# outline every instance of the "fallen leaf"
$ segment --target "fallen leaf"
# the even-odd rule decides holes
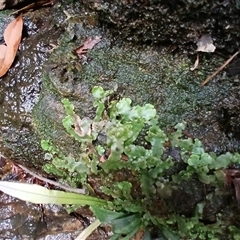
[[[198,47],[196,51],[207,52],[214,52],[216,48],[213,44],[213,42],[212,38],[210,34],[205,34],[198,40],[197,45]]]
[[[4,9],[6,4],[5,5],[6,0],[0,0],[0,10]]]
[[[79,58],[81,58],[86,54],[88,50],[92,49],[96,44],[100,42],[102,37],[101,36],[97,36],[93,38],[91,37],[90,37],[80,46],[75,50]]]
[[[7,46],[3,45],[0,45],[0,66],[2,66],[2,64],[3,64],[7,49]]]
[[[233,182],[235,190],[236,198],[236,199],[239,205],[240,203],[240,178],[233,178]]]
[[[23,22],[22,15],[19,15],[18,17],[11,22],[9,24],[6,28],[4,32],[4,39],[7,46],[12,46],[20,43],[21,39],[23,24]]]
[[[22,15],[20,15],[10,23],[7,27],[4,32],[4,36],[5,44],[7,45],[0,45],[0,51],[1,49],[0,58],[0,77],[2,77],[8,70],[11,66],[15,58],[21,39],[22,34],[23,22]]]
[[[238,169],[227,169],[223,170],[223,171],[225,175],[224,178],[224,183],[226,187],[231,187],[232,183],[233,183],[235,191],[236,197],[237,202],[238,200],[238,204],[240,204],[240,170]]]

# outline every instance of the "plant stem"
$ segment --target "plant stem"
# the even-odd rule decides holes
[[[31,171],[25,167],[19,164],[17,165],[21,168],[27,173],[38,179],[48,183],[55,186],[63,189],[69,192],[79,193],[82,194],[86,194],[86,193],[85,189],[74,188],[66,186],[54,181],[48,179],[44,177],[40,176],[35,173]]]
[[[99,226],[100,226],[101,223],[99,219],[97,219],[87,227],[75,240],[85,240],[88,236],[92,234],[95,229]]]

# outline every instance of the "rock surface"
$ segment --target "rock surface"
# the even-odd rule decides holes
[[[42,22],[37,18],[33,21],[29,21],[27,29],[36,29],[36,32],[23,39],[23,43],[16,64],[2,80],[1,92],[5,95],[0,100],[2,114],[1,125],[0,151],[11,159],[29,166],[40,167],[45,164],[44,155],[40,148],[39,139],[50,140],[66,154],[78,155],[78,144],[69,137],[62,125],[62,120],[65,114],[60,100],[65,97],[69,98],[75,106],[76,112],[79,116],[93,117],[95,110],[92,105],[91,88],[96,85],[101,86],[106,89],[116,88],[116,97],[131,97],[134,104],[152,103],[159,113],[161,126],[169,131],[173,125],[185,119],[188,123],[188,132],[194,137],[201,138],[207,150],[219,153],[229,150],[238,151],[240,147],[237,127],[238,123],[237,118],[239,110],[238,103],[239,77],[230,78],[224,70],[206,86],[202,88],[198,87],[203,80],[225,61],[219,56],[202,54],[199,68],[193,72],[188,69],[193,65],[194,60],[181,52],[170,52],[171,45],[167,48],[158,44],[164,42],[168,42],[185,45],[195,41],[203,31],[210,32],[214,37],[219,48],[224,47],[239,38],[239,31],[229,33],[235,25],[234,19],[239,12],[238,7],[234,8],[231,1],[224,1],[227,5],[222,3],[214,5],[212,1],[204,6],[201,2],[193,2],[187,9],[185,1],[173,1],[160,5],[159,1],[74,1],[67,1],[68,4],[55,7],[46,14],[51,16]],[[207,193],[203,184],[194,181],[191,185],[187,183],[174,193],[176,197],[170,207],[182,214],[191,214],[195,206]],[[13,204],[12,212],[20,211],[23,218],[16,224],[22,224],[27,219],[33,219],[30,225],[26,225],[41,239],[46,222],[42,221],[39,206],[24,204],[29,208],[30,216],[23,213],[18,200],[10,198],[10,201],[3,195],[2,200],[4,204],[3,211]],[[205,208],[204,222],[214,222],[219,214],[227,199],[233,199],[234,192],[230,192],[228,197],[221,197],[217,205],[216,195],[209,203],[211,210],[208,214]],[[75,53],[75,49],[84,43],[89,36],[101,36],[102,40],[92,49],[88,51],[85,59],[79,59]],[[66,230],[68,234],[82,225],[74,219],[66,216],[67,221],[74,228]],[[47,49],[53,39],[56,46],[42,71],[43,62],[48,58]],[[186,9],[191,12],[196,11],[196,17],[189,16],[184,26],[178,25],[183,19]],[[8,212],[10,218],[2,219],[3,223],[7,221],[12,223],[19,215]],[[55,221],[64,226],[63,220],[65,216],[60,214],[61,219],[50,219],[50,223]],[[202,23],[204,12],[211,6],[206,22]],[[230,216],[237,205],[231,204],[226,213]],[[51,230],[62,236],[64,231],[62,227]],[[24,239],[26,226],[21,225],[19,232]],[[238,42],[235,44],[227,50],[232,51],[238,47]],[[55,214],[46,207],[47,217]],[[61,30],[62,34],[58,39],[57,30]],[[221,22],[225,17],[229,17],[229,21]],[[226,121],[230,124],[230,128],[225,128]],[[208,20],[212,17],[216,17],[217,21]],[[218,21],[220,11],[222,19]],[[7,234],[12,234],[9,227]],[[158,43],[157,45],[149,45],[149,43]],[[114,26],[106,31],[106,27]],[[122,40],[130,40],[130,44]],[[194,45],[189,45],[190,50]],[[30,75],[24,75],[26,71]],[[194,192],[194,196],[189,195]],[[40,96],[37,102],[39,92]]]
[[[95,1],[81,0],[85,5],[96,12],[99,20],[104,26],[108,26],[112,35],[118,38],[122,38],[131,42],[140,43],[170,43],[175,44],[180,47],[193,49],[194,46],[189,44],[195,43],[200,36],[206,32],[211,34],[217,47],[229,51],[235,51],[239,48],[240,33],[239,20],[240,6],[239,1],[217,1],[213,0],[207,1],[202,0],[198,1],[190,0],[176,0],[172,1],[164,0],[137,0],[133,1],[129,0],[103,0]],[[227,43],[228,49],[225,48]]]

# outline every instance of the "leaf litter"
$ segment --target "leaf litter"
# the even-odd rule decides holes
[[[96,37],[91,37],[87,38],[83,44],[78,47],[75,51],[79,58],[80,59],[84,61],[88,60],[87,59],[87,55],[86,57],[88,50],[94,49],[92,48],[101,41],[102,37],[100,36],[94,36]]]
[[[209,52],[207,53],[211,52],[211,53],[215,51],[216,48],[213,43],[213,40],[210,34],[205,34],[201,36],[201,38],[197,41],[197,45],[198,47],[196,51],[199,52],[199,51],[202,52]]]
[[[8,71],[12,64],[15,58],[19,45],[21,41],[22,34],[23,24],[22,14],[9,23],[4,32],[4,35],[5,45],[0,45],[0,77],[1,77],[6,74],[7,70]]]
[[[215,52],[216,47],[215,46],[213,43],[213,40],[210,34],[204,34],[198,39],[197,44],[198,47],[196,51],[197,53],[199,52],[204,52],[211,53]],[[201,87],[205,85],[221,71],[238,55],[239,51],[238,51],[233,55],[223,64],[213,73],[203,81],[200,85]],[[189,69],[192,71],[196,69],[198,67],[199,63],[199,55],[197,54],[197,58],[193,67]]]

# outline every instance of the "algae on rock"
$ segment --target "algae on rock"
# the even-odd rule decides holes
[[[209,72],[223,61],[219,58],[212,59],[206,55],[201,62],[201,69],[191,73],[189,69],[192,63],[186,56],[179,54],[172,54],[161,47],[151,47],[144,44],[141,48],[122,42],[116,43],[114,39],[109,38],[103,31],[89,23],[89,16],[83,17],[81,11],[85,12],[85,10],[77,6],[73,9],[81,15],[67,21],[66,24],[66,31],[59,44],[58,48],[54,51],[45,67],[45,76],[43,79],[43,87],[39,101],[35,107],[33,115],[36,128],[42,135],[42,139],[49,139],[54,141],[66,151],[74,153],[76,149],[71,151],[73,145],[71,141],[66,141],[61,119],[63,118],[63,109],[60,102],[63,97],[69,98],[73,103],[79,116],[84,116],[93,117],[94,111],[92,104],[92,98],[90,93],[93,86],[101,86],[105,89],[112,89],[117,88],[116,94],[120,96],[129,97],[137,104],[151,103],[155,106],[160,116],[160,124],[164,127],[169,127],[185,119],[191,113],[212,111],[211,106],[214,102],[218,102],[220,98],[227,95],[232,82],[225,81],[224,86],[217,85],[210,85],[201,89],[199,85]],[[91,36],[102,36],[102,41],[87,53],[87,62],[83,63],[72,53],[76,48],[84,42],[86,38]],[[216,80],[223,81],[227,77],[223,75]],[[66,149],[67,144],[70,148]]]

